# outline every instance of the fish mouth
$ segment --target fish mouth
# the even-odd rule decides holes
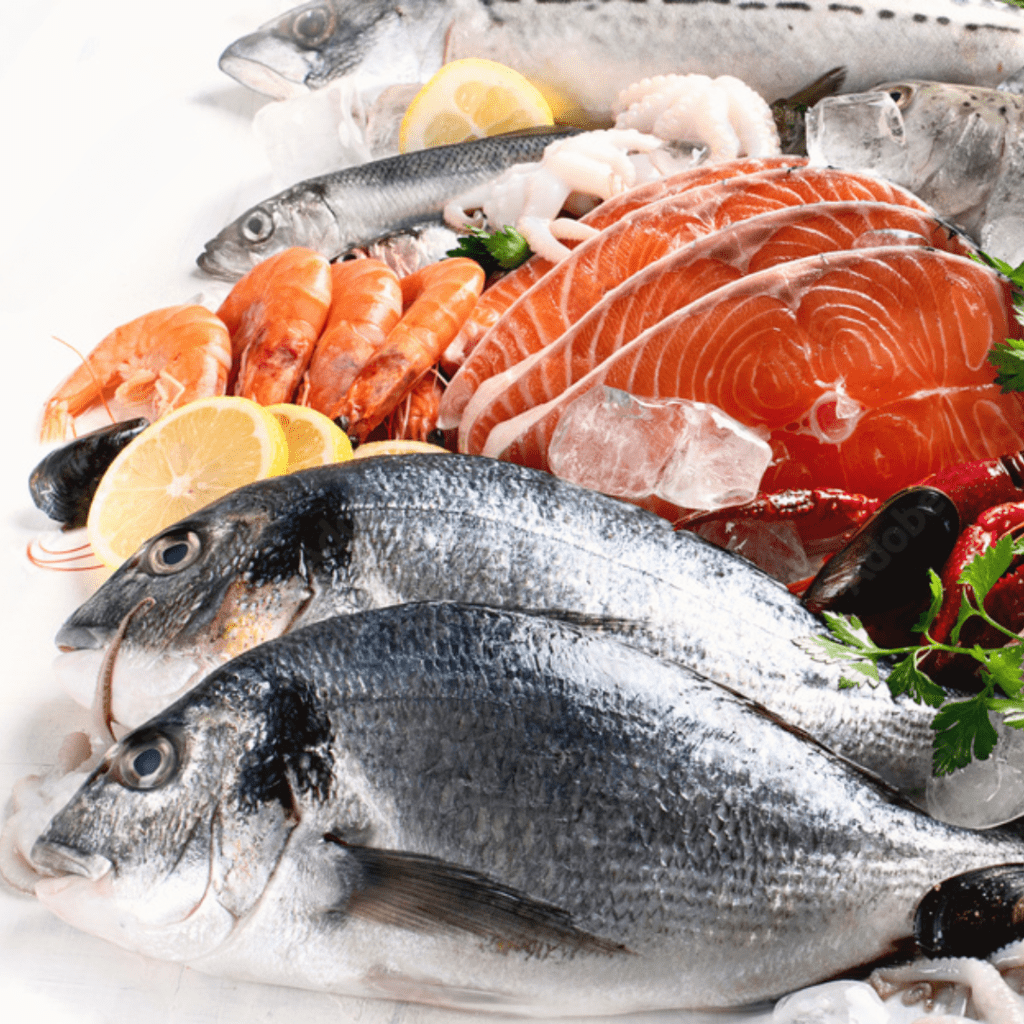
[[[196,262],[202,271],[212,277],[222,280],[233,282],[243,276],[243,272],[231,269],[220,262],[215,251],[212,247],[212,243],[208,243],[204,252],[197,257]]]
[[[30,859],[33,866],[52,876],[74,876],[83,877],[92,881],[99,881],[112,870],[112,862],[102,855],[79,850],[56,841],[40,838],[33,844]]]
[[[113,630],[103,627],[83,626],[65,623],[58,632],[55,638],[55,644],[62,653],[69,653],[81,650],[98,650],[106,647],[110,642],[114,634]]]
[[[305,80],[312,70],[308,63],[294,47],[273,37],[255,35],[244,37],[228,47],[220,57],[218,64],[222,71],[243,85],[278,100],[282,100],[306,94],[310,91]]]

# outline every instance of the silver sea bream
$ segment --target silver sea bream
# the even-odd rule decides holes
[[[1024,858],[1024,840],[1010,833],[966,831],[929,819],[877,780],[752,705],[692,673],[622,645],[603,629],[513,612],[445,603],[402,606],[333,619],[267,643],[234,660],[116,746],[37,840],[31,858],[52,876],[37,883],[38,898],[68,922],[127,948],[234,978],[473,1009],[579,1015],[675,1007],[729,1007],[771,998],[880,958],[911,937],[915,905],[930,886],[958,872]]]
[[[539,85],[556,103],[598,119],[608,116],[619,90],[646,77],[674,72],[738,76],[770,102],[791,94],[839,64],[847,68],[846,88],[853,92],[896,77],[925,77],[993,86],[1024,66],[1024,12],[997,0],[860,0],[852,4],[827,0],[684,0],[557,0],[317,0],[294,9],[234,42],[221,56],[220,68],[248,86],[280,98],[321,86],[338,77],[353,75],[363,89],[379,89],[396,82],[423,82],[445,62],[464,57],[489,58],[511,66]]]
[[[825,628],[787,589],[741,557],[728,553],[646,511],[531,469],[480,457],[440,454],[357,460],[258,482],[235,491],[154,537],[69,618],[57,636],[67,677],[85,704],[91,700],[103,655],[125,622],[113,669],[112,712],[125,725],[136,725],[163,707],[211,668],[259,642],[334,615],[413,601],[446,600],[604,617],[625,638],[757,700],[828,745],[903,787],[919,789],[930,775],[933,712],[907,700],[893,701],[885,687],[840,690],[841,667],[816,660],[804,647]],[[147,597],[156,602],[150,610],[126,617]]]

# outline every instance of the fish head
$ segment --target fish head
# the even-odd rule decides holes
[[[808,112],[808,153],[813,162],[876,173],[914,192],[945,216],[958,218],[966,229],[974,229],[968,214],[985,201],[999,172],[1012,122],[1016,123],[1024,106],[1019,98],[994,89],[919,80],[883,83],[868,92],[824,98]]]
[[[206,244],[196,262],[203,271],[215,277],[235,281],[264,260],[291,247],[302,246],[322,253],[331,258],[343,251],[345,243],[338,220],[323,198],[323,191],[318,179],[312,179],[252,207],[228,225]]]
[[[321,87],[339,77],[358,75],[361,89],[377,89],[402,82],[421,82],[439,68],[443,60],[446,30],[457,5],[435,0],[315,0],[291,10],[232,43],[219,58],[220,69],[249,88],[282,100]]]
[[[290,474],[239,489],[152,537],[69,617],[57,634],[57,673],[73,696],[88,707],[92,703],[102,662],[114,657],[109,689],[114,721],[136,726],[167,706],[217,666],[257,644],[288,631],[301,620],[321,571],[344,586],[352,526],[343,509],[335,506],[322,488],[305,488],[302,474]]]
[[[45,876],[35,884],[39,900],[70,924],[129,949],[170,960],[190,960],[218,948],[259,900],[296,824],[292,803],[266,775],[280,770],[273,761],[262,763],[274,735],[250,696],[243,693],[230,707],[222,689],[211,700],[208,693],[193,702],[186,698],[115,744],[72,798],[52,819],[32,847],[32,865]]]

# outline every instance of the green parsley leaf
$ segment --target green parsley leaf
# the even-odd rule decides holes
[[[993,649],[984,649],[976,644],[970,651],[973,657],[984,665],[982,671],[986,684],[990,680],[1011,698],[1018,696],[1024,683],[1022,679],[1022,669],[1024,669],[1024,647],[1017,645]]]
[[[894,666],[887,679],[887,683],[894,698],[906,693],[918,703],[922,703],[937,708],[942,705],[946,697],[946,691],[918,668],[914,655],[909,655]]]
[[[912,628],[915,633],[924,633],[931,627],[941,607],[943,599],[943,589],[941,578],[933,570],[929,568],[929,582],[931,597],[931,602],[929,608],[923,612]]]
[[[1007,338],[1004,342],[998,343],[990,350],[987,357],[990,364],[998,371],[994,382],[999,385],[1003,393],[1024,391],[1024,339]]]
[[[969,700],[948,703],[940,709],[933,720],[932,728],[936,733],[933,744],[933,771],[936,776],[945,775],[965,766],[974,758],[984,760],[988,758],[997,740],[997,734],[988,717],[988,702],[983,693]]]
[[[996,544],[977,555],[964,567],[959,578],[960,583],[972,587],[979,606],[992,587],[1009,567],[1013,559],[1013,539],[1008,535],[1003,535]]]
[[[460,237],[457,248],[447,251],[446,255],[453,257],[464,257],[472,259],[479,263],[488,274],[500,270],[511,270],[525,262],[532,253],[525,238],[511,226],[507,226],[500,231],[492,233],[480,228],[471,228],[469,234]]]

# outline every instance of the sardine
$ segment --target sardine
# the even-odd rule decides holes
[[[1024,96],[1003,90],[917,80],[882,83],[869,91],[823,99],[807,113],[808,149],[812,161],[877,173],[915,192],[944,217],[954,221],[979,242],[981,249],[1015,266],[1024,260]]]
[[[393,82],[423,82],[446,61],[464,57],[486,57],[511,66],[533,81],[561,107],[575,108],[598,120],[608,114],[620,89],[647,76],[677,72],[738,75],[770,102],[793,93],[838,64],[848,67],[847,88],[853,92],[894,77],[921,77],[993,85],[1024,66],[1024,12],[996,0],[813,0],[756,2],[693,0],[600,0],[321,0],[298,7],[232,44],[220,58],[220,67],[245,85],[281,97],[349,75],[366,88],[378,89]]]
[[[495,178],[512,165],[539,160],[546,145],[576,129],[558,128],[510,134],[393,156],[304,181],[252,207],[210,240],[196,261],[203,270],[218,278],[235,279],[269,256],[295,245],[311,248],[333,260],[356,250],[371,250],[379,257],[383,236],[409,235],[419,237],[429,228],[443,230],[442,209],[453,196]]]
[[[800,644],[824,628],[783,586],[747,562],[639,508],[523,467],[479,457],[444,454],[358,460],[263,481],[230,494],[154,537],[69,618],[56,637],[69,675],[79,674],[79,696],[89,703],[103,654],[124,619],[147,597],[156,605],[128,621],[113,669],[114,718],[127,725],[139,724],[220,662],[262,641],[334,615],[411,601],[450,600],[529,610],[553,610],[616,619],[619,630],[633,641],[759,701],[845,755],[907,789],[923,786],[930,773],[932,712],[880,689],[839,690],[841,668],[815,660]]]
[[[959,830],[915,812],[888,787],[714,684],[584,627],[500,610],[443,604],[403,606],[329,620],[260,646],[232,662],[116,746],[34,844],[32,863],[58,876],[37,883],[38,898],[69,923],[137,952],[190,964],[200,971],[271,983],[493,1011],[581,1015],[680,1007],[727,1007],[771,998],[881,957],[912,935],[915,905],[932,885],[957,872],[1024,859],[1024,841],[1011,833]]]

